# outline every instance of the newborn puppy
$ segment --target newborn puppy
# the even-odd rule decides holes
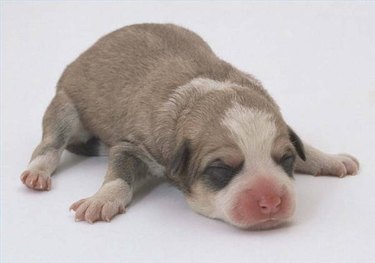
[[[357,161],[349,155],[329,155],[305,144],[285,122],[277,105],[258,81],[252,76],[239,70],[216,56],[204,40],[189,30],[170,24],[139,24],[122,28],[103,37],[66,68],[57,85],[56,94],[44,115],[42,141],[33,153],[28,168],[21,176],[21,180],[27,187],[37,190],[51,190],[51,175],[55,170],[64,149],[83,155],[109,154],[109,166],[102,187],[91,197],[77,201],[72,206],[77,221],[84,220],[91,223],[102,220],[108,221],[116,215],[124,212],[132,198],[135,182],[146,176],[166,177],[182,191],[193,210],[208,217],[220,219],[241,228],[262,229],[276,226],[288,220],[293,214],[295,207],[295,198],[293,188],[293,171],[316,175],[331,175],[340,177],[356,174],[359,166]]]

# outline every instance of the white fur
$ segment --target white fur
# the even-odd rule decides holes
[[[177,118],[178,110],[177,110],[183,103],[187,103],[193,96],[201,96],[206,94],[210,92],[215,92],[232,91],[234,86],[238,88],[242,86],[226,81],[227,82],[221,82],[205,78],[196,78],[188,83],[177,88],[170,96],[168,100],[164,105],[163,109],[169,112],[176,114],[175,118]]]
[[[259,176],[270,177],[280,186],[283,191],[289,191],[293,196],[293,186],[291,181],[280,166],[276,165],[272,159],[271,152],[274,140],[277,133],[276,126],[274,121],[272,115],[258,110],[245,107],[235,102],[232,107],[227,110],[221,122],[224,127],[229,130],[232,138],[241,150],[245,157],[244,169],[223,189],[215,193],[208,193],[202,189],[197,185],[194,190],[195,195],[194,198],[188,199],[190,206],[196,211],[209,217],[219,218],[238,226],[243,227],[248,227],[234,222],[229,213],[232,209],[238,194],[250,187]],[[203,197],[198,197],[200,193]]]
[[[266,160],[271,159],[269,157],[274,139],[276,135],[276,127],[272,115],[258,110],[245,107],[237,103],[234,103],[233,107],[227,110],[223,119],[221,122],[230,132],[234,141],[235,141],[245,156],[250,158],[252,166],[256,161],[262,163]]]
[[[40,155],[33,159],[29,164],[27,170],[34,171],[41,171],[45,172],[46,175],[51,175],[55,170],[59,162],[60,157],[62,152],[62,150],[51,150],[44,154],[45,155]]]
[[[178,93],[183,94],[183,93],[190,94],[191,94],[191,90],[193,89],[197,91],[202,94],[203,94],[214,91],[219,91],[231,90],[233,86],[238,86],[238,85],[228,81],[223,82],[210,79],[206,78],[195,78],[187,84],[183,86],[178,87],[175,91],[174,94]]]
[[[191,87],[197,90],[201,93],[203,94],[208,92],[220,90],[222,91],[226,90],[230,90],[235,86],[239,87],[239,85],[233,83],[228,81],[223,82],[205,78],[194,78],[188,85],[190,84],[190,88]],[[180,92],[187,89],[182,86],[175,90]]]
[[[128,184],[123,180],[123,179],[119,178],[112,181],[105,183],[94,196],[96,197],[94,198],[105,199],[111,199],[118,200],[122,202],[126,205],[129,203],[132,198],[132,191]]]

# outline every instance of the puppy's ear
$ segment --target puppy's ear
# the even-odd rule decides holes
[[[190,165],[191,157],[191,146],[190,141],[186,140],[178,146],[172,158],[167,167],[167,177],[181,190],[186,193],[190,192],[191,181],[190,174],[188,170]]]
[[[294,146],[300,158],[304,161],[306,160],[305,151],[304,153],[304,148],[303,144],[301,140],[295,132],[288,126],[289,138],[290,140]]]

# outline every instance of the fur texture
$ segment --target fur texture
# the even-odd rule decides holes
[[[21,176],[23,183],[31,189],[47,190],[51,188],[51,175],[57,167],[62,151],[66,149],[79,154],[92,155],[109,154],[109,166],[103,185],[94,196],[77,201],[71,207],[76,213],[76,219],[91,222],[102,220],[108,221],[117,214],[125,212],[125,207],[131,200],[136,182],[148,175],[159,177],[165,176],[184,193],[188,202],[195,211],[207,216],[221,219],[242,228],[265,228],[275,226],[290,218],[294,209],[294,196],[291,177],[295,164],[298,171],[314,174],[331,174],[341,176],[358,172],[358,163],[353,157],[327,155],[309,146],[304,150],[302,141],[285,122],[276,104],[259,82],[252,76],[239,70],[216,56],[206,42],[194,33],[181,27],[169,24],[139,24],[125,27],[104,36],[66,68],[58,82],[56,94],[46,112],[43,121],[43,140],[35,150],[28,168]]]

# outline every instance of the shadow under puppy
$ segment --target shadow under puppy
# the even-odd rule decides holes
[[[257,229],[274,227],[288,220],[294,214],[295,198],[293,190],[293,170],[315,175],[322,174],[341,176],[356,174],[359,166],[357,161],[349,155],[329,155],[303,143],[285,122],[277,105],[255,78],[218,58],[204,40],[189,30],[170,24],[140,24],[125,27],[104,36],[66,68],[57,85],[56,94],[44,115],[42,141],[34,152],[27,170],[21,176],[21,180],[27,187],[37,190],[51,190],[50,176],[55,170],[64,149],[80,154],[89,155],[109,154],[109,166],[102,187],[91,197],[77,201],[71,207],[76,213],[76,221],[84,220],[91,223],[100,220],[110,221],[116,214],[123,213],[132,198],[134,183],[145,176],[165,176],[183,192],[191,208],[201,214],[213,218],[217,218],[239,227]]]

